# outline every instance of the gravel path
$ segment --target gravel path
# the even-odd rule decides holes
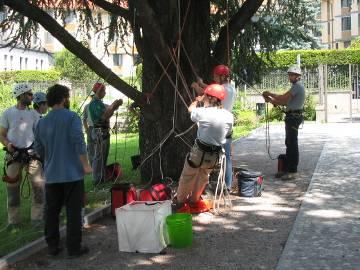
[[[192,247],[184,249],[175,249],[168,247],[165,254],[153,254],[119,253],[117,246],[117,235],[115,221],[110,218],[100,220],[84,233],[84,242],[91,250],[89,254],[80,258],[68,260],[63,253],[55,259],[47,257],[45,251],[36,254],[24,261],[14,265],[13,269],[49,269],[54,270],[61,269],[275,269],[290,232],[320,155],[327,138],[325,125],[305,124],[303,128],[299,133],[300,151],[300,156],[299,176],[296,180],[284,182],[273,177],[277,166],[277,161],[269,159],[265,146],[265,130],[261,128],[256,130],[249,136],[234,142],[234,159],[236,164],[249,169],[264,172],[264,187],[262,197],[254,198],[242,198],[232,195],[233,209],[216,216],[203,214],[193,217],[194,242]],[[284,124],[270,127],[271,135],[271,152],[274,157],[284,152]]]

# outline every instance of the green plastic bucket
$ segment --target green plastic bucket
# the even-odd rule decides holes
[[[166,221],[167,228],[169,239],[170,245],[175,248],[182,248],[193,245],[192,244],[192,240],[193,236],[192,231],[192,218],[191,214],[183,213],[178,213],[167,216]]]

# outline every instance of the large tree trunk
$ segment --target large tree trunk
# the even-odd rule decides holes
[[[187,107],[195,97],[194,92],[189,96],[180,78],[177,78],[177,70],[175,64],[172,62],[163,78],[154,90],[154,88],[164,71],[157,59],[154,52],[144,49],[143,54],[143,92],[153,92],[153,97],[149,98],[151,103],[143,108],[140,122],[140,145],[142,160],[147,159],[141,169],[142,179],[146,182],[150,180],[157,181],[166,176],[178,181],[186,155],[194,141],[196,130],[196,126],[189,132],[182,136],[183,140],[174,136],[184,131],[192,125]],[[197,78],[185,53],[189,55],[191,62],[199,76],[207,76],[210,66],[210,48],[209,1],[199,1],[190,1],[191,5],[188,11],[188,1],[181,1],[181,26],[185,25],[181,35],[181,41],[185,49],[180,51],[180,69],[184,76],[188,87]],[[163,0],[158,2],[153,6],[155,13],[162,14],[159,22],[169,49],[175,49],[179,37],[178,12],[176,5],[170,6],[174,1]],[[170,76],[173,82],[177,82],[178,90],[186,104],[176,95],[176,91],[167,76]],[[150,44],[144,44],[144,48],[150,48]],[[168,63],[161,63],[165,68]],[[176,105],[174,113],[174,101]],[[165,140],[170,133],[169,139]],[[172,8],[170,13],[168,8]],[[147,111],[147,107],[152,108]]]

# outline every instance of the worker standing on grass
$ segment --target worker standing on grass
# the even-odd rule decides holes
[[[60,221],[59,217],[62,207],[66,206],[66,245],[69,257],[77,257],[89,252],[88,248],[81,245],[82,239],[82,233],[81,210],[83,205],[84,189],[84,174],[93,172],[87,160],[86,149],[80,117],[74,112],[70,111],[69,90],[66,86],[56,84],[47,90],[47,98],[48,104],[52,109],[44,118],[40,119],[36,127],[34,148],[44,161],[44,169],[46,181],[45,192],[46,196],[45,219],[45,237],[48,247],[48,254],[52,256],[58,255],[61,251],[59,226]]]
[[[303,113],[305,98],[305,90],[301,80],[301,69],[296,65],[289,67],[287,72],[289,80],[292,84],[290,90],[281,95],[276,94],[266,91],[262,94],[266,102],[269,102],[275,105],[286,105],[285,115],[285,132],[286,158],[285,162],[286,166],[286,172],[284,173],[276,174],[276,177],[281,177],[282,180],[290,180],[295,178],[299,161],[298,136],[298,130],[300,125],[303,121]]]
[[[34,110],[38,113],[40,119],[43,115],[47,113],[48,107],[46,98],[46,94],[42,92],[36,92],[33,97],[33,106]]]
[[[100,83],[95,83],[92,90],[95,94],[92,100],[89,105],[89,113],[92,122],[94,126],[92,134],[92,138],[95,143],[95,152],[92,164],[93,170],[93,180],[95,185],[101,182],[105,182],[105,169],[106,167],[110,144],[110,118],[123,102],[122,99],[115,100],[111,105],[106,107],[102,100],[106,94],[106,88],[104,84]]]
[[[23,170],[24,168],[32,187],[31,221],[33,225],[42,226],[43,222],[44,188],[44,181],[42,171],[42,166],[40,160],[34,152],[32,148],[34,140],[34,130],[39,118],[38,114],[35,110],[29,109],[33,99],[32,87],[25,83],[19,83],[14,86],[13,91],[13,96],[17,101],[16,105],[5,110],[1,118],[0,125],[0,141],[5,147],[4,171],[3,180],[6,184],[8,200],[7,201],[9,229],[20,225],[20,187],[23,176]]]
[[[230,69],[225,65],[217,65],[213,70],[213,79],[214,83],[220,84],[224,87],[225,91],[225,98],[221,102],[224,108],[230,112],[232,112],[235,101],[236,96],[236,92],[234,86],[230,82]],[[225,152],[226,158],[226,162],[225,181],[228,191],[230,191],[232,184],[233,173],[232,168],[232,134],[228,134],[225,144],[223,145]],[[192,86],[198,94],[202,95],[204,90],[207,85],[203,83],[202,79],[198,78],[197,82],[193,83]]]
[[[188,109],[192,121],[196,123],[198,127],[197,136],[195,143],[186,158],[184,166],[180,177],[176,203],[177,203],[178,212],[187,212],[196,213],[208,211],[206,204],[200,198],[203,191],[209,180],[209,175],[215,166],[217,165],[222,154],[222,146],[225,142],[228,135],[231,134],[233,122],[233,115],[228,111],[222,107],[221,102],[225,97],[225,90],[223,86],[218,84],[211,84],[205,88],[204,95],[198,96],[194,102],[192,102]],[[203,101],[204,107],[196,107]]]

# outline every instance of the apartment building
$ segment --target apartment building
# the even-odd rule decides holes
[[[74,11],[68,14],[64,21],[66,30],[74,36],[77,40],[87,42],[92,53],[97,57],[109,68],[115,73],[121,77],[129,77],[134,73],[134,69],[133,65],[137,58],[136,49],[132,47],[132,36],[127,40],[125,44],[117,43],[111,43],[108,47],[106,53],[105,46],[107,37],[105,32],[99,33],[94,32],[89,34],[84,32],[80,27],[78,21],[78,13]],[[36,38],[31,39],[31,49],[25,49],[20,47],[10,48],[0,48],[0,71],[15,70],[46,70],[54,66],[53,54],[60,51],[64,48],[63,45],[44,29],[40,27]],[[110,22],[110,18],[108,14],[99,10],[93,9],[97,18],[101,17],[101,21],[104,29]],[[1,33],[0,38],[0,45],[4,45],[5,41],[6,33]],[[6,9],[0,13],[0,21],[6,17]],[[48,13],[53,16],[53,11],[49,9]]]
[[[360,27],[360,0],[321,0],[321,8],[320,23],[322,27],[322,31],[321,42],[326,48],[332,49],[336,49],[345,48],[349,46],[353,38],[360,36],[359,25]]]

